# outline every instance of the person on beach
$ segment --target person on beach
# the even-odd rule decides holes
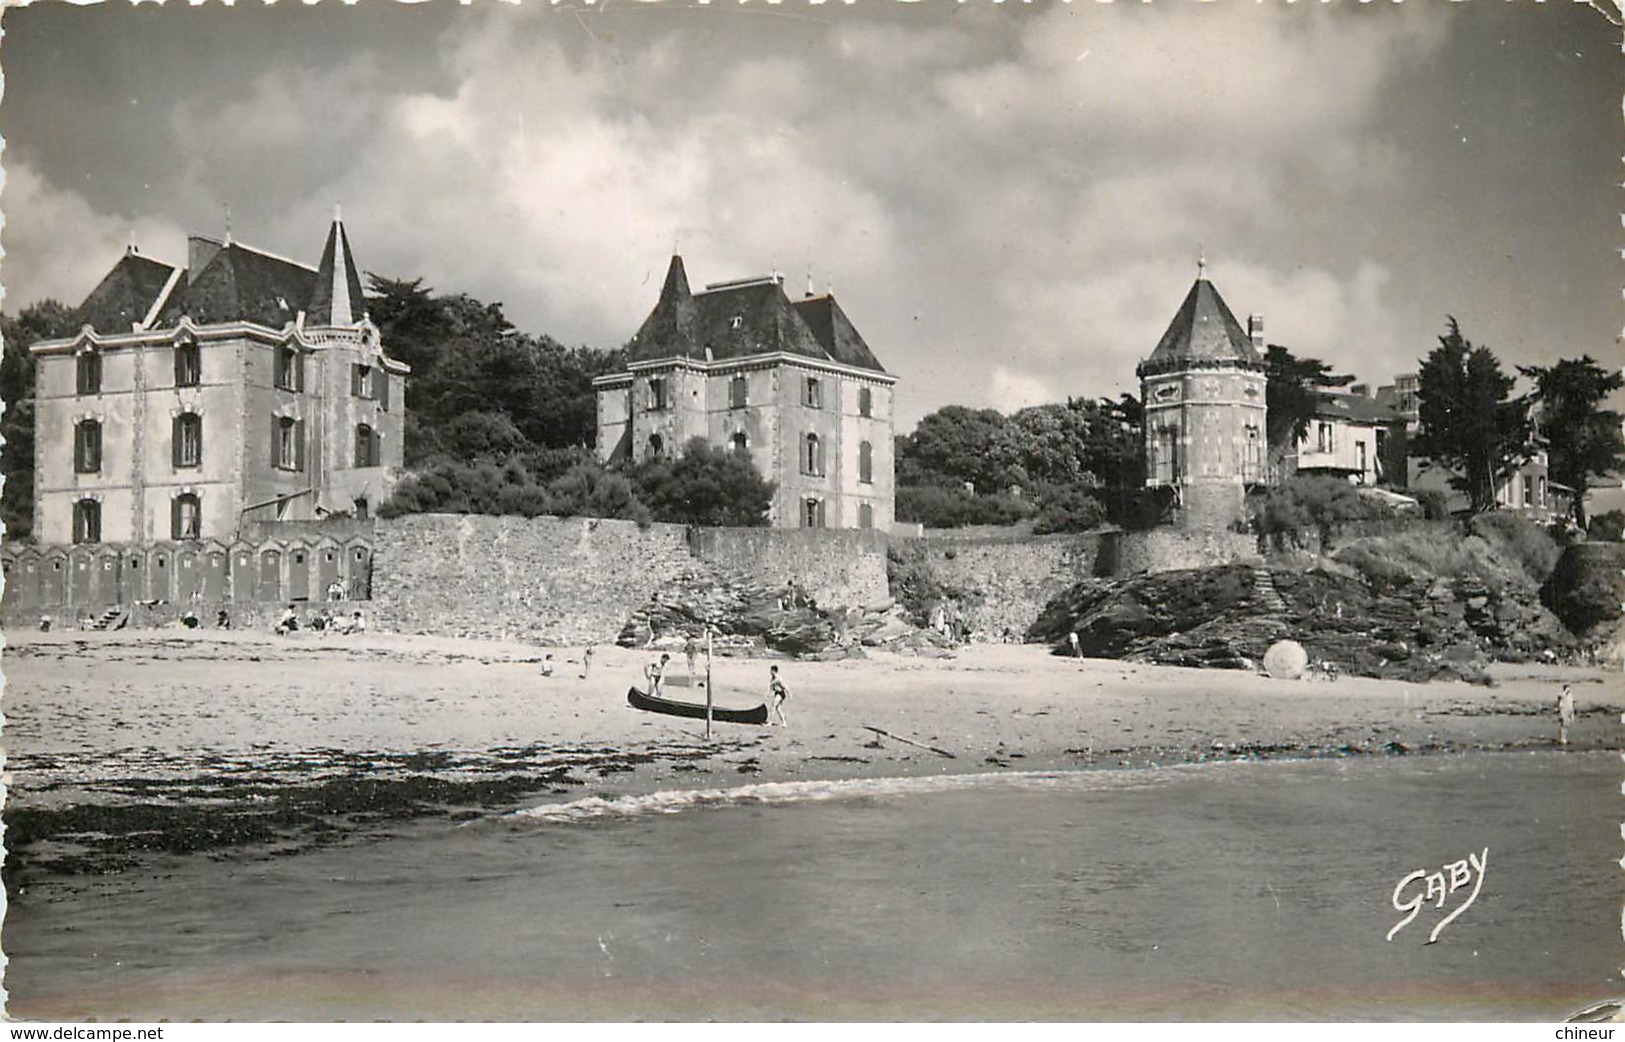
[[[671,655],[664,653],[659,658],[651,660],[644,670],[649,686],[649,693],[651,697],[663,697],[663,676]]]
[[[589,644],[584,649],[582,656],[582,669],[580,675],[580,679],[586,679],[589,675],[593,652],[593,646]]]
[[[275,628],[276,635],[285,635],[300,628],[296,608],[293,604],[289,604],[281,616]]]
[[[1079,637],[1077,631],[1072,631],[1068,633],[1068,640],[1070,648],[1074,656],[1080,659],[1082,658],[1081,647]]]
[[[545,653],[540,669],[541,676],[549,678],[553,676],[554,670],[553,655],[550,653]]]
[[[782,709],[782,705],[789,696],[788,689],[779,676],[779,669],[778,665],[771,665],[770,670],[770,692],[772,699],[770,714],[776,714],[780,725],[787,726],[787,719]],[[770,715],[769,725],[773,726],[773,722]]]
[[[684,648],[687,664],[687,673],[690,685],[693,685],[699,648],[697,641],[690,635],[686,640]]]
[[[1575,719],[1575,704],[1570,685],[1564,684],[1557,703],[1560,729],[1559,743],[1566,746],[1568,742],[1568,732]]]
[[[228,609],[221,609],[218,611],[215,625],[217,629],[231,629],[231,618]]]

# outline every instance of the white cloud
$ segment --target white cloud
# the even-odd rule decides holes
[[[185,234],[176,226],[152,215],[132,219],[96,211],[79,193],[48,184],[26,162],[9,157],[5,164],[0,200],[4,215],[0,241],[7,256],[25,259],[25,263],[11,263],[0,258],[0,282],[4,286],[0,306],[11,313],[49,297],[76,307],[108,271],[132,241],[144,253],[169,263],[185,263]]]

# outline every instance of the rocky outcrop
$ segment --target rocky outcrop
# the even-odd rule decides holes
[[[864,607],[826,608],[816,603],[798,585],[772,586],[717,569],[693,569],[661,584],[646,603],[632,611],[616,642],[628,647],[681,647],[691,638],[703,639],[709,628],[714,642],[732,653],[763,651],[819,659],[862,657],[865,647],[928,655],[947,654],[952,642],[933,632],[911,625],[901,607],[883,603]]]
[[[1255,669],[1272,642],[1286,638],[1300,642],[1312,658],[1352,674],[1413,680],[1447,678],[1485,681],[1484,666],[1491,660],[1521,661],[1572,651],[1575,639],[1528,591],[1516,588],[1492,589],[1474,578],[1444,579],[1376,591],[1359,575],[1325,565],[1296,570],[1239,565],[1079,583],[1051,602],[1029,632],[1029,639],[1051,642],[1062,655],[1070,650],[1068,634],[1075,631],[1085,655],[1176,665]]]

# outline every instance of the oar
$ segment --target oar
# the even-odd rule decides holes
[[[860,725],[865,729],[906,744],[924,749],[948,758],[956,758],[954,753],[893,734],[883,729],[869,725]]]

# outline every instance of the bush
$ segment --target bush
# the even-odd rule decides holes
[[[1034,527],[1035,534],[1088,531],[1100,526],[1106,520],[1106,510],[1100,501],[1092,494],[1075,486],[1063,486],[1047,490],[1042,495]]]
[[[760,475],[746,452],[716,448],[702,438],[691,439],[680,458],[645,461],[631,473],[640,495],[658,521],[683,524],[750,527],[766,525],[775,487]]]
[[[1424,489],[1406,492],[1421,505],[1424,519],[1429,520],[1447,520],[1451,517],[1448,505],[1448,496],[1444,491],[1436,489]]]
[[[921,623],[926,621],[935,605],[945,601],[969,602],[975,600],[964,590],[942,582],[931,568],[927,558],[927,547],[921,543],[910,543],[905,545],[892,544],[887,551],[888,588],[891,598],[905,609],[913,619]]]
[[[1543,525],[1514,514],[1497,511],[1474,516],[1467,525],[1468,532],[1482,539],[1506,562],[1520,567],[1536,586],[1544,585],[1563,552]]]
[[[1322,551],[1329,550],[1334,527],[1338,524],[1384,516],[1384,508],[1361,496],[1355,486],[1336,478],[1317,476],[1298,476],[1269,491],[1258,513],[1259,531],[1266,536],[1272,537],[1278,546],[1288,541],[1300,545],[1304,531],[1312,529],[1319,535]]]
[[[897,489],[895,503],[896,517],[902,521],[919,522],[930,528],[955,528],[973,525],[1007,525],[1034,515],[1035,507],[1027,501],[1006,495],[976,495],[960,489],[935,486],[904,486]]]
[[[1587,539],[1600,542],[1625,542],[1625,512],[1615,510],[1592,516],[1589,520],[1587,530]]]

